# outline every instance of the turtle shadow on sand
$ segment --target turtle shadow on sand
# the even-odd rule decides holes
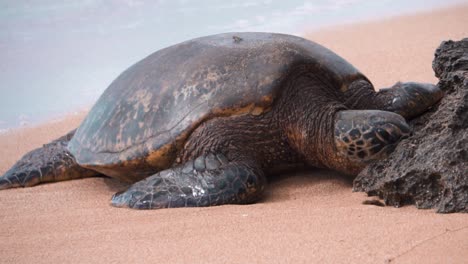
[[[363,191],[372,196],[378,196],[384,200],[387,205],[400,206],[407,204],[413,204],[422,209],[435,208],[439,213],[468,212],[468,38],[456,42],[452,41],[443,42],[436,51],[433,66],[436,76],[440,79],[438,86],[445,92],[445,96],[439,104],[430,111],[409,122],[413,129],[413,135],[402,141],[388,159],[382,160],[374,163],[365,168],[354,181],[354,191]]]
[[[103,180],[105,187],[110,191],[114,193],[123,191],[129,188],[131,184],[126,182],[121,181],[117,179],[114,179],[110,177],[104,177]]]
[[[307,193],[308,196],[313,195],[324,195],[325,191],[329,195],[333,195],[338,191],[335,187],[340,186],[347,190],[351,189],[353,182],[353,178],[339,172],[323,169],[304,169],[306,170],[301,170],[272,175],[268,179],[268,187],[263,197],[260,202],[266,203],[283,202],[287,200],[296,199],[295,192]],[[301,189],[307,189],[307,191],[301,192]]]

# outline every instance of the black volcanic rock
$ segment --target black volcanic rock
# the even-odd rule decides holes
[[[372,196],[378,196],[384,200],[386,205],[401,206],[407,204],[414,204],[419,208],[436,208],[438,213],[468,212],[468,37],[460,41],[444,41],[436,51],[432,66],[439,81],[438,86],[445,92],[445,96],[436,107],[423,115],[409,122],[413,129],[413,135],[400,143],[389,159],[374,163],[365,168],[354,181],[354,191],[363,191]]]

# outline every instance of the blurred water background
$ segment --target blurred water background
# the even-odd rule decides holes
[[[89,108],[109,84],[125,69],[142,58],[159,49],[194,37],[232,31],[259,31],[278,32],[300,35],[304,32],[331,25],[356,22],[438,8],[468,2],[467,0],[336,0],[241,0],[237,1],[215,0],[20,0],[0,0],[0,131],[38,123],[58,118],[64,115]]]

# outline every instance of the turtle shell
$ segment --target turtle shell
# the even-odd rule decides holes
[[[94,169],[108,175],[125,179],[127,174],[132,174],[132,178],[142,178],[156,171],[169,167],[174,161],[176,154],[192,131],[204,121],[219,116],[227,116],[249,114],[257,115],[269,110],[281,90],[281,82],[299,65],[311,65],[311,69],[324,71],[335,81],[338,88],[345,89],[350,82],[358,78],[365,78],[353,66],[331,51],[318,44],[299,37],[281,34],[261,33],[225,33],[190,40],[155,52],[123,72],[106,90],[88,114],[69,144],[69,149],[80,165]]]

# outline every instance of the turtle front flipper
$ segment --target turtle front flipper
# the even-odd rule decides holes
[[[444,93],[435,85],[427,83],[420,83],[412,82],[400,83],[400,82],[389,88],[380,89],[376,95],[380,110],[390,111],[399,114],[408,119],[418,116],[434,105],[443,97]]]
[[[410,135],[410,129],[404,118],[397,114],[391,112],[376,110],[344,110],[337,113],[335,119],[335,127],[334,131],[335,145],[338,151],[339,156],[344,157],[343,161],[345,169],[340,169],[350,174],[356,174],[367,165],[373,161],[385,158],[392,152],[400,141]]]
[[[263,191],[265,183],[265,178],[263,173],[253,162],[248,160],[230,161],[222,154],[209,154],[187,162],[178,166],[160,172],[134,184],[126,191],[115,194],[112,199],[112,205],[119,207],[128,207],[136,209],[153,209],[177,207],[195,207],[210,206],[226,204],[238,204],[251,203],[259,199]]]
[[[28,187],[36,185],[40,183],[49,182],[61,181],[82,178],[100,175],[97,172],[81,167],[76,163],[74,158],[69,152],[66,146],[73,135],[74,130],[66,135],[26,154],[10,169],[4,175],[0,177],[0,190],[5,189],[19,187]]]

